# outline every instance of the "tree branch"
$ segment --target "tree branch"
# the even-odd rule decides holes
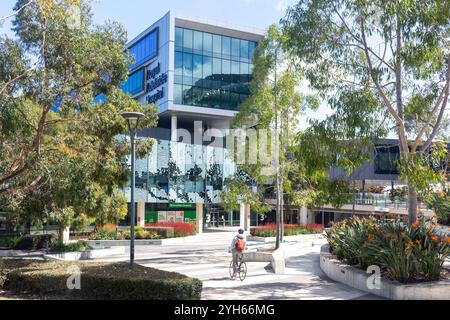
[[[18,14],[24,9],[36,0],[30,0],[30,1],[11,14],[3,17],[0,17],[0,24],[4,22],[6,20],[12,17],[13,17]]]
[[[403,121],[390,102],[380,84],[373,71],[373,67],[368,48],[365,33],[365,27],[364,22],[365,24],[364,18],[360,15],[360,24],[362,40],[370,74],[377,88],[377,90],[382,98],[389,112],[394,118],[396,120],[399,131],[399,138],[403,149],[406,154],[409,150],[406,136],[405,127]]]

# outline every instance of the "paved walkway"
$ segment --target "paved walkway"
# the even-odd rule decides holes
[[[203,280],[203,290],[202,299],[211,300],[251,300],[270,299],[274,300],[281,299],[307,299],[322,300],[335,299],[339,300],[360,299],[378,299],[378,298],[327,279],[320,269],[319,264],[319,257],[320,245],[298,249],[298,253],[287,260],[285,274],[274,274],[268,263],[248,262],[248,275],[244,282],[230,280],[229,275],[230,254],[228,254],[227,249],[234,233],[210,233],[203,235],[200,243],[159,247],[152,246],[136,247],[136,262],[144,266],[180,273]],[[128,260],[127,256],[102,259],[102,261]]]

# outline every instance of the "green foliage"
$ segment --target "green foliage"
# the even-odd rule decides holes
[[[424,199],[429,209],[433,210],[437,216],[441,223],[448,224],[450,221],[450,188],[445,191],[439,190],[437,192],[431,193]]]
[[[94,219],[97,227],[109,222],[115,223],[125,215],[126,199],[117,192],[123,188],[129,175],[126,159],[130,151],[129,143],[119,137],[129,132],[121,113],[127,111],[143,112],[147,117],[140,123],[140,129],[155,126],[157,121],[156,106],[140,104],[122,91],[118,86],[126,80],[131,62],[129,54],[123,50],[128,39],[124,27],[114,22],[98,25],[93,25],[89,0],[37,0],[28,5],[16,15],[13,22],[17,40],[0,37],[0,139],[2,146],[0,157],[0,210],[13,213],[18,224],[31,223],[39,225],[47,221],[47,212],[64,227],[81,228]],[[148,154],[154,141],[145,139],[138,142],[137,155]],[[20,8],[29,1],[17,0],[16,9]],[[79,12],[78,23],[74,23],[74,12]],[[102,97],[97,104],[93,102],[96,97]]]
[[[93,233],[89,236],[89,240],[123,240],[123,237],[121,232],[115,233],[117,232],[105,231],[98,231]]]
[[[76,252],[83,252],[91,249],[91,247],[84,241],[78,241],[78,242],[65,245],[60,241],[56,241],[58,242],[53,243],[50,249],[51,252],[54,253]]]
[[[311,123],[310,133],[330,146],[332,153],[337,153],[340,159],[335,163],[349,174],[366,156],[356,154],[361,148],[351,149],[354,141],[359,141],[370,155],[375,140],[386,137],[389,132],[397,134],[402,157],[400,168],[402,179],[409,187],[409,197],[412,202],[433,183],[439,183],[444,171],[435,166],[435,161],[442,159],[441,148],[434,149],[433,142],[439,139],[445,139],[448,134],[448,120],[445,116],[450,90],[450,61],[448,46],[450,7],[445,1],[435,0],[390,1],[376,0],[301,0],[290,8],[281,23],[284,36],[283,47],[294,59],[295,67],[307,79],[310,89],[317,91],[322,99],[332,110],[332,114],[325,120]],[[416,219],[416,208],[409,209],[411,224]],[[338,142],[350,145],[341,151]],[[328,160],[326,152],[324,160],[318,158],[319,164]]]
[[[76,263],[56,261],[47,262],[39,261],[28,261],[24,267],[22,262],[14,260],[0,260],[0,270],[6,270],[6,285],[4,289],[16,293],[36,294],[43,297],[51,295],[61,298],[104,300],[195,300],[201,299],[202,284],[200,280],[178,274],[136,265],[132,268],[128,263]],[[81,272],[82,285],[80,290],[68,290],[67,285],[67,279],[74,267],[78,267]]]
[[[326,236],[333,254],[350,264],[357,264],[364,268],[371,265],[378,265],[385,271],[390,278],[402,282],[424,279],[432,281],[440,279],[444,262],[450,254],[450,238],[441,238],[433,232],[434,224],[430,222],[417,222],[410,227],[401,221],[390,222],[379,225],[372,219],[364,219],[354,218],[353,220],[340,222],[333,225],[332,229],[326,232]]]
[[[13,248],[17,245],[21,238],[22,237],[17,236],[15,237],[0,237],[0,247]]]
[[[27,250],[32,251],[46,249],[52,247],[52,246],[57,240],[54,234],[46,234],[44,235],[28,235],[21,237],[14,247],[14,250]]]

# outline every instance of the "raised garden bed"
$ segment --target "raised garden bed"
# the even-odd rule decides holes
[[[394,281],[382,276],[378,284],[373,282],[372,274],[368,273],[361,269],[347,264],[337,259],[337,257],[330,253],[330,249],[328,245],[324,245],[321,249],[320,260],[320,266],[323,272],[331,279],[359,290],[380,296],[388,299],[397,300],[450,300],[450,278],[444,279],[449,276],[449,271],[445,269],[442,274],[443,278],[441,281],[416,281],[404,284]]]

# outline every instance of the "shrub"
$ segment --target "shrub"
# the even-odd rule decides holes
[[[47,262],[35,261],[24,268],[16,268],[8,273],[5,288],[16,293],[29,293],[44,296],[51,295],[70,298],[104,300],[197,300],[201,299],[202,284],[200,280],[192,278],[179,274],[136,265],[132,269],[128,263],[88,263],[55,261]],[[81,290],[68,290],[66,282],[74,266],[80,268],[81,274]]]
[[[84,241],[80,241],[66,245],[59,241],[53,244],[50,250],[50,251],[54,253],[75,252],[81,252],[86,251],[91,249],[91,247]]]
[[[123,238],[122,233],[120,232],[117,233],[113,231],[98,231],[94,233],[93,233],[89,236],[89,240],[122,240]]]
[[[350,221],[336,223],[326,234],[332,252],[340,259],[350,264],[358,264],[363,267],[371,265],[378,265],[385,271],[390,278],[401,282],[407,282],[413,280],[439,280],[444,263],[450,253],[450,238],[441,238],[433,232],[434,224],[426,221],[419,221],[411,227],[399,220],[377,225],[373,219],[361,219],[355,218]]]
[[[294,225],[286,224],[284,227],[284,236],[292,236],[304,234],[317,233],[323,233],[323,225],[305,225],[307,226],[299,225]],[[276,224],[267,224],[265,225],[251,228],[251,235],[261,237],[276,237]]]
[[[55,235],[51,234],[46,234],[44,235],[27,235],[22,237],[17,243],[14,247],[15,250],[40,250],[45,249],[48,247],[50,248],[53,244],[53,243],[57,241]]]
[[[157,233],[160,237],[161,238],[166,239],[175,237],[174,227],[161,227],[146,225],[145,230]]]
[[[14,237],[4,237],[0,238],[0,247],[13,248],[17,245],[21,238],[22,237],[16,236]]]
[[[184,223],[178,222],[174,223],[166,222],[158,222],[160,223],[146,225],[151,228],[154,227],[158,227],[173,228],[174,230],[174,237],[184,237],[194,235],[196,232],[196,228],[194,224],[190,223]]]

